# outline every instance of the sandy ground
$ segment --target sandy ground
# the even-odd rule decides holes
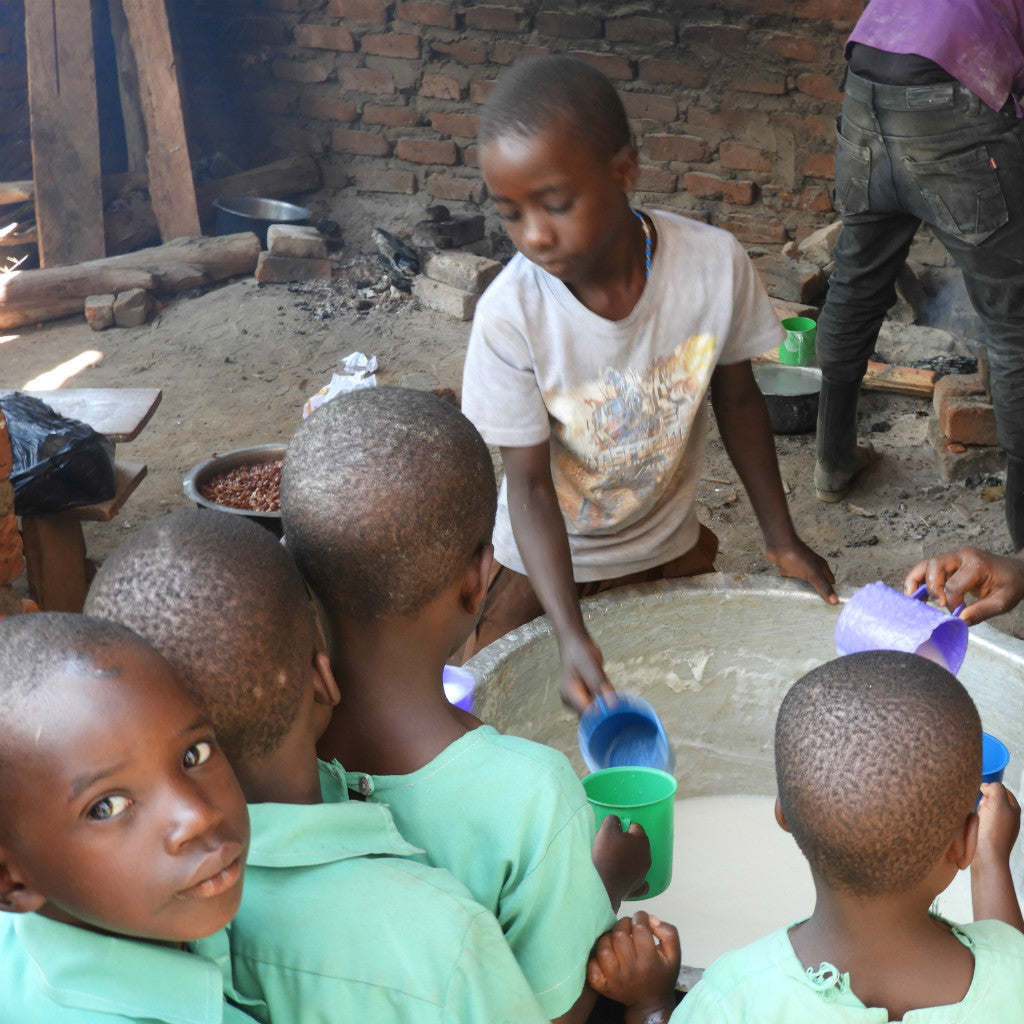
[[[327,382],[343,356],[356,350],[378,357],[378,383],[459,389],[469,325],[423,309],[407,295],[372,290],[378,274],[373,257],[342,259],[333,285],[259,285],[251,278],[172,300],[144,327],[93,333],[83,319],[73,318],[0,337],[0,385],[28,387],[43,374],[63,375],[58,369],[73,360],[91,364],[66,379],[65,386],[160,387],[164,400],[140,438],[119,447],[119,456],[148,463],[149,475],[115,521],[85,526],[89,556],[100,562],[126,532],[185,503],[181,479],[194,464],[212,454],[257,443],[286,442],[300,419],[303,402]],[[841,586],[854,587],[879,579],[898,587],[906,570],[919,558],[968,541],[1005,554],[1009,549],[1001,501],[984,501],[982,488],[944,482],[927,439],[929,401],[866,391],[861,402],[860,430],[883,456],[845,502],[828,506],[815,499],[811,482],[813,436],[777,437],[777,450],[794,520],[806,541],[828,559]],[[701,517],[721,538],[720,570],[736,574],[775,573],[763,556],[761,537],[748,501],[716,435],[712,438],[699,498]],[[1024,637],[1024,610],[994,621],[993,625]]]

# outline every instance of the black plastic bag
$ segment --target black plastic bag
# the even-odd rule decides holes
[[[0,398],[0,407],[5,417],[13,451],[13,467],[10,480],[14,490],[15,512],[19,516],[52,514],[76,507],[106,501],[114,497],[116,489],[113,442],[83,422],[63,417],[39,399],[19,392]]]

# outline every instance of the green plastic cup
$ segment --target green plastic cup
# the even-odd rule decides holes
[[[809,366],[814,364],[816,355],[815,341],[816,337],[816,322],[806,317],[791,317],[781,320],[782,326],[786,332],[786,336],[779,348],[780,362],[787,365]]]
[[[584,777],[582,783],[589,801],[594,810],[598,827],[609,813],[620,817],[624,832],[634,821],[643,828],[650,842],[651,866],[646,878],[650,890],[642,898],[652,897],[666,891],[672,876],[674,829],[674,801],[678,783],[671,774],[655,768],[625,766],[602,769]]]

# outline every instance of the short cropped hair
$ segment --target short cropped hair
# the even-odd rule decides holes
[[[481,146],[501,136],[516,135],[531,138],[554,126],[565,130],[599,157],[609,158],[625,146],[632,145],[632,135],[622,101],[609,79],[592,65],[578,58],[562,55],[547,55],[526,58],[516,62],[500,76],[481,109],[478,128],[478,141]]]
[[[311,599],[289,554],[270,532],[239,515],[187,508],[145,524],[107,558],[89,589],[85,611],[126,624],[148,640],[173,666],[190,692],[210,717],[224,752],[233,763],[274,751],[296,717],[317,641],[317,625]]]
[[[330,615],[341,614],[355,621],[370,622],[386,617],[414,615],[461,574],[478,548],[490,541],[496,510],[495,470],[486,445],[475,427],[453,404],[430,392],[394,387],[376,387],[344,394],[321,406],[299,425],[286,451],[282,473],[281,500],[285,540],[304,576]]]
[[[964,687],[949,671],[921,656],[891,651],[868,651],[833,660],[807,673],[787,692],[778,715],[775,740],[776,771],[781,809],[796,841],[813,869],[835,889],[862,897],[905,891],[925,878],[952,839],[955,829],[973,808],[981,777],[981,725],[977,709]]]
[[[12,763],[12,753],[25,726],[24,717],[27,708],[47,699],[48,685],[56,678],[72,672],[87,676],[108,652],[145,645],[141,638],[125,626],[84,615],[58,612],[41,612],[11,616],[0,620],[0,704],[4,708],[0,718],[0,776],[9,781],[16,766]]]

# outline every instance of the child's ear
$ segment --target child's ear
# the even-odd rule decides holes
[[[46,903],[46,898],[22,882],[18,870],[11,860],[7,850],[0,846],[0,911],[19,913],[36,911]]]
[[[791,832],[781,807],[780,799],[777,796],[774,805],[774,813],[775,819],[781,828],[788,833]]]
[[[489,587],[491,571],[494,559],[493,545],[489,543],[480,546],[473,556],[465,571],[461,592],[462,603],[469,614],[476,615],[480,612]]]
[[[964,820],[954,834],[946,853],[946,858],[961,870],[966,869],[972,863],[977,848],[979,821],[977,813],[972,812]]]
[[[623,192],[627,195],[631,195],[635,189],[639,173],[639,159],[637,150],[634,144],[630,143],[620,148],[612,158],[611,164],[612,172],[620,182]]]
[[[315,704],[331,708],[336,707],[340,700],[340,692],[330,664],[330,659],[325,649],[320,646],[314,653],[312,661],[311,670]]]

